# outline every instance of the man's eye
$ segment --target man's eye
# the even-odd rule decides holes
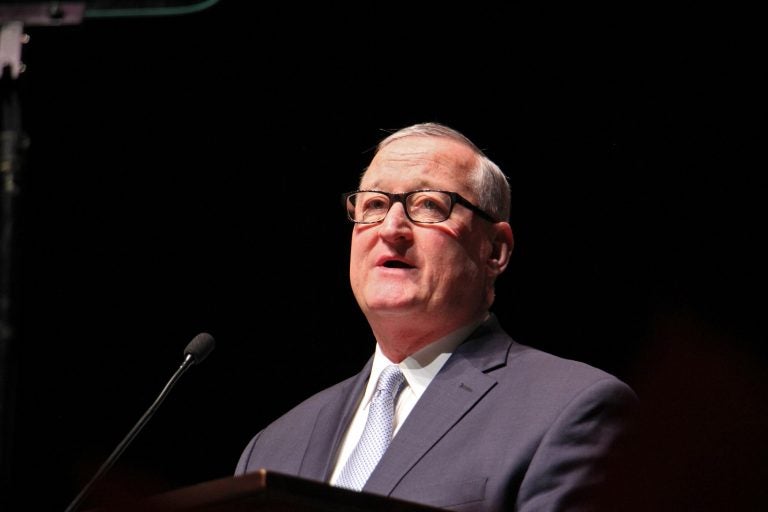
[[[449,204],[439,198],[429,194],[420,194],[412,199],[412,209],[419,211],[424,211],[446,213]]]
[[[366,210],[377,210],[386,209],[387,205],[387,201],[380,199],[371,199],[365,203],[364,208]]]

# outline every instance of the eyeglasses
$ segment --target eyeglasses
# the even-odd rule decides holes
[[[349,220],[355,223],[370,224],[383,221],[394,202],[402,202],[407,217],[411,222],[429,224],[442,222],[450,217],[454,204],[458,203],[476,213],[482,218],[491,222],[498,222],[492,216],[473,204],[457,193],[437,190],[419,190],[402,193],[391,193],[373,190],[360,190],[343,194],[342,197]]]

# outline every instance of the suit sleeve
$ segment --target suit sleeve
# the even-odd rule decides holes
[[[234,475],[239,476],[259,468],[251,468],[249,463],[251,455],[255,445],[261,434],[260,432],[254,436],[243,451],[240,457],[236,467]]]
[[[594,383],[577,394],[564,408],[542,438],[521,485],[516,506],[518,512],[594,511],[606,475],[606,470],[610,459],[616,455],[622,438],[628,433],[637,403],[637,397],[627,385],[614,378],[605,378]]]

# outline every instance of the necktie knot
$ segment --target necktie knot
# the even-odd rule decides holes
[[[397,365],[388,365],[382,372],[379,377],[377,384],[377,397],[390,397],[393,399],[399,392],[401,386],[403,385],[405,378]]]

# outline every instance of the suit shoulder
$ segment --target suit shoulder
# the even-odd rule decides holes
[[[303,415],[311,411],[317,410],[338,399],[342,396],[345,389],[353,384],[355,377],[351,377],[323,389],[304,399],[300,402],[292,407],[277,419],[275,422],[279,422],[284,419],[288,419],[292,416],[299,414]]]
[[[547,389],[551,391],[558,390],[576,392],[592,387],[597,393],[602,390],[606,393],[625,395],[628,400],[635,400],[635,394],[630,386],[613,374],[584,362],[563,357],[526,345],[513,342],[508,353],[506,372],[515,376],[514,380],[521,385]]]

